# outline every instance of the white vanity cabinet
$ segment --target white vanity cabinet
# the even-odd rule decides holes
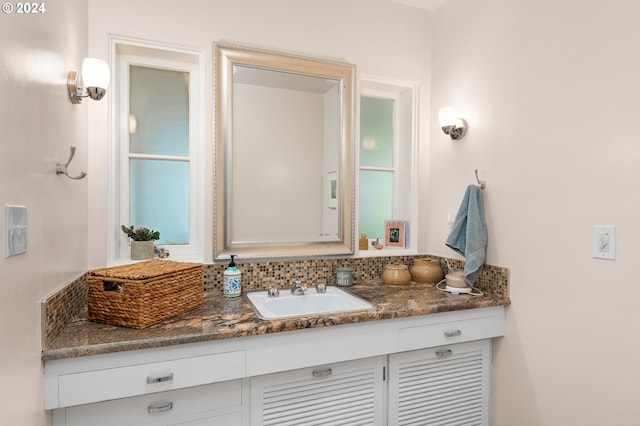
[[[489,426],[489,404],[491,365],[491,339],[406,352],[255,377],[250,378],[251,426],[305,426],[334,424],[380,426],[418,426],[471,424],[481,426]]]
[[[56,410],[55,420],[57,424],[63,424],[67,426],[131,426],[154,425],[162,426],[175,425],[193,426],[200,425],[233,426],[242,426],[243,410],[243,399],[242,380],[232,381],[163,392],[128,398],[107,401],[70,407],[62,410]]]
[[[489,413],[490,378],[491,370],[491,339],[389,355],[389,419],[388,426],[451,425],[468,424],[489,426]]]
[[[386,356],[380,356],[366,359],[326,365],[255,377],[251,378],[251,426],[301,426],[324,425],[384,425],[384,370],[386,366]]]
[[[421,419],[434,415],[441,409],[452,413],[457,404],[463,408],[459,417],[471,416],[470,424],[488,425],[491,339],[504,335],[504,306],[491,307],[291,331],[81,357],[45,361],[45,407],[53,411],[53,426],[119,425],[124,426],[213,425],[217,426],[284,425],[299,426],[317,416],[317,422],[307,424],[390,425],[448,424],[447,422],[409,421],[413,413]]]

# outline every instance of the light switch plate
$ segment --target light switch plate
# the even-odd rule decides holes
[[[593,258],[615,260],[616,252],[616,228],[612,225],[593,225]]]
[[[22,206],[5,205],[5,226],[4,235],[5,257],[10,257],[25,253],[26,253],[27,243],[27,211],[26,207]]]

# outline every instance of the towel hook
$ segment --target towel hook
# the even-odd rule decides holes
[[[88,173],[82,172],[77,176],[70,176],[68,173],[68,167],[73,158],[75,154],[76,148],[75,146],[70,146],[70,155],[68,161],[64,164],[60,163],[56,163],[56,175],[62,174],[66,176],[71,179],[77,180],[82,179],[87,176]]]
[[[478,169],[475,169],[475,173],[476,179],[478,183],[479,187],[480,185],[481,190],[485,189],[486,186],[486,182],[485,181],[481,181],[478,176]]]

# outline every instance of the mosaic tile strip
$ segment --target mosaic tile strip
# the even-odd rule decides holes
[[[42,301],[42,343],[43,347],[48,347],[49,343],[65,328],[70,321],[76,317],[86,307],[87,301],[87,274],[85,273],[64,287]]]
[[[339,267],[350,267],[354,269],[355,279],[360,283],[380,279],[386,265],[390,263],[401,263],[412,267],[414,258],[430,257],[439,260],[444,272],[447,273],[451,269],[464,269],[464,261],[435,256],[389,256],[385,257],[328,259],[248,263],[236,262],[242,273],[242,286],[244,291],[267,289],[271,284],[280,288],[288,288],[294,280],[299,280],[311,287],[319,282],[331,285],[335,284],[335,269]],[[475,286],[483,292],[492,293],[500,296],[509,297],[509,269],[491,265],[484,265],[483,269],[477,279]],[[205,291],[222,291],[223,273],[227,266],[223,264],[210,264],[205,266]]]

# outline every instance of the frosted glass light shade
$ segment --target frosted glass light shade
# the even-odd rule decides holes
[[[74,104],[81,104],[82,98],[89,97],[94,100],[99,100],[103,98],[110,81],[110,72],[107,63],[101,60],[94,58],[84,58],[80,75],[75,71],[69,71],[67,79],[67,88],[70,101]],[[84,93],[80,79],[81,77],[87,92]]]
[[[85,58],[83,61],[81,74],[85,87],[95,87],[107,90],[110,81],[110,72],[107,63],[97,58]]]
[[[450,126],[455,125],[457,118],[456,110],[452,107],[443,107],[439,109],[439,123],[441,127]]]
[[[452,107],[442,107],[439,111],[439,123],[442,130],[445,134],[450,136],[452,140],[459,140],[465,135],[467,127],[466,121],[462,118],[458,117],[456,110]]]

